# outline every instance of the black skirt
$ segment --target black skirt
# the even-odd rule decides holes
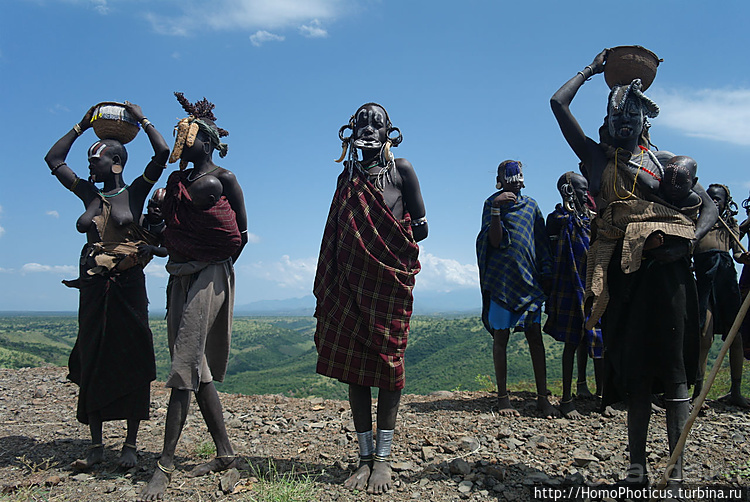
[[[700,324],[702,329],[706,320],[706,313],[709,308],[712,312],[713,320],[713,334],[720,334],[726,336],[729,332],[741,305],[741,298],[734,261],[729,252],[716,250],[704,252],[694,255],[695,271],[699,302]]]
[[[149,419],[150,383],[156,376],[152,335],[148,323],[148,306],[143,269],[140,265],[111,276],[88,275],[83,265],[80,274],[79,330],[76,342],[69,358],[69,379],[80,386],[76,419],[85,424],[89,424],[89,415],[94,414],[103,421],[122,419]]]
[[[608,269],[608,283],[610,298],[603,318],[604,364],[605,374],[603,406],[627,399],[630,390],[649,382],[653,393],[663,392],[666,384],[695,383],[699,350],[698,301],[696,286],[687,257],[666,264],[645,256],[638,271],[626,275],[620,267],[622,248],[621,242],[615,251]]]

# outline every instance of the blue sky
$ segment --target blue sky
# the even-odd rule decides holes
[[[4,180],[0,187],[0,310],[76,310],[77,293],[59,284],[61,279],[75,277],[78,254],[85,238],[74,229],[83,204],[52,177],[43,161],[46,150],[97,102],[113,100],[137,102],[171,145],[174,123],[185,114],[171,93],[181,90],[192,102],[205,96],[216,104],[217,124],[230,132],[228,157],[215,161],[236,173],[245,193],[251,241],[237,265],[237,304],[310,295],[322,231],[340,166],[332,161],[341,154],[337,131],[362,102],[382,102],[405,139],[394,153],[411,161],[420,177],[431,233],[421,244],[422,272],[417,276],[416,296],[442,291],[479,297],[474,247],[483,200],[494,191],[495,166],[509,157],[524,161],[527,189],[523,192],[537,199],[545,214],[558,202],[554,184],[560,174],[577,167],[577,160],[563,139],[549,108],[549,97],[603,48],[639,43],[665,59],[648,94],[661,106],[662,114],[652,121],[652,139],[658,147],[696,158],[702,183],[720,182],[729,185],[738,203],[747,196],[749,184],[747,155],[750,151],[750,84],[746,2],[651,1],[613,2],[350,0],[17,0],[4,2],[0,24],[0,103],[4,112],[2,140]],[[588,135],[594,137],[605,113],[607,88],[601,75],[583,85],[571,108]],[[140,175],[152,152],[144,134],[128,145],[129,159],[124,175],[127,182]],[[166,279],[163,260],[156,259],[146,270],[152,307],[163,308]],[[96,138],[89,131],[73,146],[67,162],[82,178],[87,176],[86,150]]]

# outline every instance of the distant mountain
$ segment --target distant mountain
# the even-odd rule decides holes
[[[454,314],[474,314],[479,315],[481,308],[481,296],[479,291],[472,289],[465,289],[455,291],[440,293],[427,291],[417,290],[414,296],[414,315],[434,315],[439,314],[443,315]]]
[[[414,315],[478,314],[481,308],[481,297],[478,291],[470,290],[461,290],[452,292],[442,293],[418,291],[415,295],[414,304]],[[235,315],[258,316],[312,316],[315,308],[315,299],[313,295],[307,295],[302,297],[279,300],[262,300],[234,306]]]
[[[315,299],[313,295],[307,295],[302,297],[279,300],[264,300],[252,302],[241,305],[235,305],[234,311],[235,315],[240,316],[244,315],[255,316],[259,315],[268,316],[312,316],[315,308]]]

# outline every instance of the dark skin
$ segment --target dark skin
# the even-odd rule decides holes
[[[658,196],[668,203],[678,208],[693,207],[702,203],[702,199],[694,190],[698,180],[697,173],[697,163],[691,157],[683,156],[675,156],[665,163],[664,170],[664,176],[659,185]],[[657,254],[667,238],[662,232],[657,231],[649,237],[644,245],[644,251],[651,251]]]
[[[233,263],[237,260],[247,242],[247,219],[242,189],[231,171],[215,165],[212,158],[213,148],[207,135],[201,131],[197,135],[193,145],[184,147],[180,158],[193,164],[190,177],[196,180],[211,176],[219,180],[222,186],[221,195],[227,199],[236,215],[236,221],[242,237],[242,245],[233,258]],[[200,382],[198,390],[194,394],[203,418],[216,446],[216,458],[206,463],[197,466],[187,474],[191,477],[201,476],[211,472],[220,472],[238,465],[238,459],[229,440],[223,416],[223,410],[214,382]],[[158,463],[167,470],[174,470],[174,460],[177,444],[186,421],[190,403],[192,390],[172,388],[167,411],[163,449]],[[170,480],[170,474],[157,467],[151,479],[136,500],[141,501],[161,500]],[[170,260],[177,263],[189,261],[184,257],[171,253]]]
[[[603,72],[608,53],[606,49],[597,55],[589,66],[566,82],[551,98],[552,111],[568,144],[586,167],[590,190],[595,196],[599,193],[603,171],[607,167],[608,160],[603,150],[596,141],[586,135],[570,110],[570,104],[586,79]],[[634,474],[628,478],[637,482],[644,480],[646,460],[645,454],[646,439],[651,410],[651,393],[649,384],[635,385],[630,390],[628,404],[628,423],[631,470]],[[637,104],[626,103],[621,112],[608,110],[607,122],[615,147],[630,152],[636,158],[643,154],[639,146],[639,139],[643,131],[644,115]],[[665,393],[667,401],[667,426],[671,451],[687,419],[688,412],[687,393],[686,385],[668,386]],[[644,247],[650,248],[651,256],[658,261],[668,262],[688,256],[690,247],[681,239],[665,239],[661,232],[656,232],[648,238]],[[707,192],[697,183],[693,189],[700,197],[702,202],[699,219],[696,224],[694,244],[708,232],[716,221],[718,213]],[[639,176],[638,180],[644,192],[653,194],[658,191],[658,182],[650,176]],[[673,473],[673,478],[681,478],[681,460]]]
[[[525,332],[526,339],[528,344],[534,372],[537,391],[537,409],[548,418],[560,417],[560,412],[549,403],[547,395],[545,350],[542,338],[541,327],[540,323],[533,323]],[[499,414],[505,416],[520,416],[519,412],[512,407],[507,390],[507,346],[510,335],[510,329],[493,330],[493,360],[499,396],[498,401]],[[500,207],[515,204],[524,185],[522,181],[506,182],[498,172],[497,182],[502,184],[502,191],[492,201],[492,207]],[[504,231],[502,225],[502,217],[496,215],[491,217],[489,236],[490,246],[497,248],[502,243]],[[542,287],[543,291],[549,291],[551,286],[551,279],[543,279]]]
[[[572,397],[572,384],[574,360],[577,352],[578,360],[578,382],[577,395],[583,397],[591,395],[586,384],[586,362],[589,355],[584,344],[565,343],[562,358],[562,383],[563,391],[559,410],[567,419],[578,420],[584,418],[576,409]],[[574,205],[574,210],[578,212],[586,207],[588,196],[588,183],[582,175],[574,173],[569,175],[569,185],[573,189]],[[561,228],[562,222],[555,218],[548,218],[547,223],[548,236],[559,235]],[[597,394],[601,393],[601,381],[602,359],[594,359],[594,363]],[[568,184],[568,179],[564,176],[558,180],[558,189],[565,203],[565,195],[562,188],[564,184]]]
[[[599,193],[602,174],[609,161],[598,142],[587,136],[571,112],[570,105],[576,94],[587,78],[603,72],[608,50],[607,48],[595,57],[590,66],[594,70],[583,69],[584,76],[577,74],[562,86],[550,99],[552,110],[564,137],[574,152],[587,168],[587,178],[591,192],[595,197]],[[637,112],[637,107],[628,103],[621,112],[608,113],[608,123],[613,131],[614,146],[630,152],[637,158],[642,154],[638,142],[643,128],[644,118],[642,112]],[[701,197],[702,205],[696,226],[694,243],[701,239],[710,229],[716,221],[718,214],[710,198],[702,187],[697,182],[693,190]],[[684,245],[673,242],[663,242],[659,247],[665,247],[661,251],[667,259],[684,255]],[[648,176],[639,176],[638,181],[647,193],[656,193],[658,189],[658,181]]]
[[[744,354],[742,336],[736,336],[729,350],[730,373],[731,383],[730,392],[719,399],[723,401],[746,409],[750,408],[750,403],[741,393],[741,383],[743,370]],[[701,334],[701,341],[698,372],[693,394],[693,400],[701,394],[707,363],[707,359],[714,337],[714,327],[712,311],[712,306],[710,303],[706,315],[706,323]],[[714,202],[720,214],[724,211],[727,201],[727,194],[721,187],[711,186],[707,192]],[[750,253],[740,251],[733,253],[734,260],[745,265],[750,262]]]
[[[78,231],[87,235],[87,242],[92,243],[98,242],[100,238],[92,219],[101,214],[103,203],[98,190],[94,183],[103,183],[102,193],[107,194],[118,194],[108,198],[111,205],[111,217],[115,225],[120,226],[128,225],[140,218],[146,198],[152,187],[142,176],[138,178],[120,193],[117,193],[126,186],[122,176],[124,160],[120,154],[113,153],[120,143],[114,142],[98,157],[89,158],[90,180],[80,179],[74,191],[75,195],[82,201],[86,210],[79,218],[76,225]],[[79,135],[72,129],[57,141],[45,156],[45,161],[61,184],[69,190],[77,178],[74,171],[64,163],[72,145]],[[161,175],[169,155],[169,148],[161,135],[152,124],[144,128],[154,151],[154,157],[144,170],[144,176],[152,180],[157,180]],[[86,458],[77,460],[70,465],[74,470],[85,470],[103,461],[102,430],[103,421],[97,413],[88,416],[92,445],[98,445],[91,448]],[[135,447],[140,420],[128,420],[126,440],[117,463],[124,468],[131,468],[137,464],[137,456]],[[139,122],[145,118],[140,106],[125,102],[125,108],[132,117]],[[91,118],[94,111],[94,106],[88,110],[79,124],[82,133],[91,127]]]
[[[164,219],[162,214],[160,205],[164,198],[165,188],[160,188],[155,190],[153,195],[147,205],[147,212],[143,217],[143,221],[142,225],[146,227],[153,225],[155,226],[163,223]],[[168,251],[166,247],[159,245],[143,244],[139,246],[138,252],[139,256],[145,255],[149,255],[161,257],[168,257]],[[163,232],[163,225],[161,229]]]
[[[701,203],[701,198],[692,190],[697,182],[697,164],[694,159],[686,156],[674,156],[664,167],[664,178],[660,184],[659,193],[664,200],[678,207],[687,207],[694,206]]]
[[[417,176],[411,164],[406,159],[396,158],[393,176],[393,183],[385,182],[383,194],[386,203],[396,219],[402,219],[407,211],[413,220],[423,217],[426,213]],[[386,142],[388,133],[385,110],[376,105],[369,105],[359,110],[355,118],[353,139],[374,146],[370,148],[362,148],[362,166],[369,166],[377,163],[380,153],[380,145]],[[361,462],[356,472],[344,482],[344,486],[352,490],[366,490],[372,494],[381,494],[392,488],[392,472],[389,462],[370,462]],[[361,433],[372,430],[371,399],[371,387],[349,384],[349,400],[356,432]],[[383,430],[394,430],[401,397],[401,390],[392,391],[380,388],[378,392],[377,427]],[[427,237],[428,231],[427,224],[411,227],[415,241],[420,241]],[[369,168],[368,173],[375,174],[381,170],[381,165]]]

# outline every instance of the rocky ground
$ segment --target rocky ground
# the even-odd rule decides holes
[[[356,437],[347,402],[316,398],[298,399],[276,395],[250,396],[221,394],[226,422],[236,449],[247,459],[251,469],[241,469],[239,483],[221,483],[221,476],[213,474],[191,480],[185,473],[210,453],[210,437],[194,403],[178,448],[177,469],[164,499],[186,501],[227,500],[262,500],[260,491],[269,463],[277,472],[301,480],[308,476],[313,484],[308,499],[326,501],[371,500],[419,500],[438,501],[483,500],[518,501],[535,500],[529,491],[531,486],[564,487],[571,483],[589,485],[611,483],[622,477],[627,464],[625,413],[621,411],[611,418],[598,414],[594,400],[578,401],[584,420],[546,419],[537,414],[532,394],[520,393],[510,395],[521,416],[515,419],[497,416],[494,395],[486,392],[442,392],[427,396],[406,395],[403,399],[393,450],[395,488],[386,495],[377,496],[346,491],[340,484],[354,469],[357,459]],[[66,368],[35,368],[18,370],[0,370],[0,500],[134,500],[154,470],[161,445],[168,394],[162,383],[152,384],[152,419],[142,424],[138,444],[140,465],[127,471],[118,470],[113,463],[124,439],[124,423],[105,423],[105,461],[86,473],[75,473],[67,467],[75,459],[86,455],[88,429],[75,420],[77,387],[65,380]],[[746,489],[750,483],[750,414],[712,401],[696,422],[686,449],[687,481],[704,486],[717,483]],[[667,447],[663,411],[654,415],[648,445],[651,478],[660,475],[665,465]]]

